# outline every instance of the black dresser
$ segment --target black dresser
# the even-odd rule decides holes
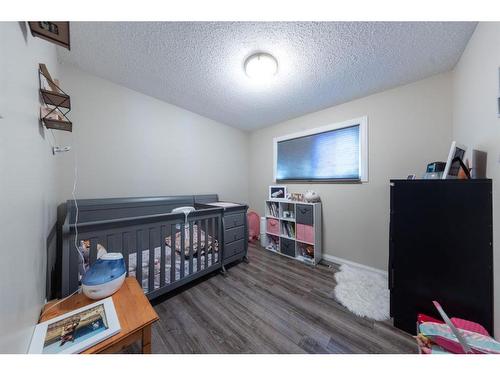
[[[492,334],[493,330],[493,281],[492,184],[491,180],[391,180],[390,195],[390,224],[389,265],[390,311],[395,326],[412,334],[416,334],[416,324],[417,314],[421,313],[440,318],[432,303],[433,299],[439,301],[449,316],[475,321],[481,324]]]

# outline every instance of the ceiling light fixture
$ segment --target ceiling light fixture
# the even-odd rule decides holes
[[[276,59],[271,55],[267,53],[257,53],[252,55],[247,58],[244,64],[244,68],[247,75],[250,79],[261,81],[265,81],[270,79],[275,76],[278,70],[278,63]]]

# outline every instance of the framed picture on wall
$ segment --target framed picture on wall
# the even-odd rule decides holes
[[[287,191],[286,186],[282,186],[274,185],[273,186],[269,186],[269,199],[285,199],[287,194]]]
[[[41,21],[31,21],[28,22],[31,32],[34,37],[38,37],[66,48],[70,51],[70,31],[69,22]]]

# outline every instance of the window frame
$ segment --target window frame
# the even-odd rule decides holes
[[[283,136],[273,138],[273,181],[277,183],[364,183],[368,182],[368,118],[367,116],[360,117],[315,128],[305,130]],[[359,125],[360,135],[359,146],[359,163],[360,179],[301,179],[297,180],[281,179],[277,179],[277,163],[278,157],[277,153],[278,149],[278,142],[294,139],[340,129],[341,129]]]

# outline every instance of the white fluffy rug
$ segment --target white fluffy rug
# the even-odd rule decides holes
[[[376,320],[384,320],[389,319],[389,308],[390,294],[388,288],[388,281],[386,276],[364,269],[343,264],[335,274],[337,285],[334,290],[334,295],[338,301],[356,315],[369,318]]]

